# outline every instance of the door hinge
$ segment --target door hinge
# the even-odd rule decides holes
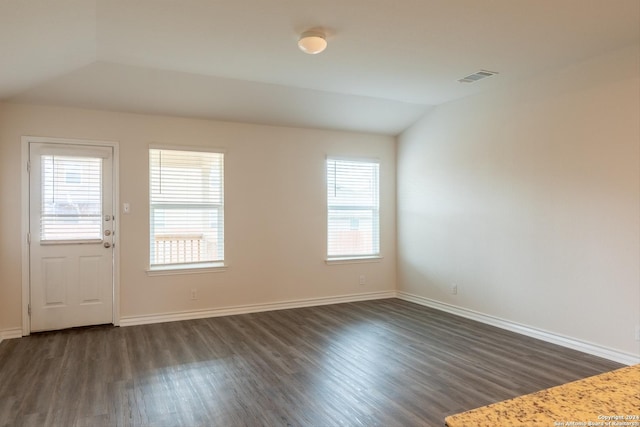
[[[28,304],[28,315],[31,316],[31,306],[32,305]]]
[[[31,242],[31,234],[29,233],[27,233],[27,242],[30,246]]]
[[[31,165],[30,161],[27,161],[27,172],[30,173],[31,171]]]

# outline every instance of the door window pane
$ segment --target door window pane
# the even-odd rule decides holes
[[[98,240],[102,238],[102,158],[74,156],[44,155],[41,158],[41,172],[42,192],[40,241]]]

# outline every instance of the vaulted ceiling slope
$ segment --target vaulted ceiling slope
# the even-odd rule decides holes
[[[625,0],[205,0],[0,0],[0,100],[7,102],[51,104],[142,113],[152,113],[258,123],[351,130],[396,135],[409,126],[433,106],[507,84],[636,42],[640,40],[640,0]],[[329,46],[325,52],[314,56],[301,53],[295,44],[300,33],[316,26],[327,31]],[[473,84],[460,84],[457,80],[481,69],[497,71],[501,74]]]

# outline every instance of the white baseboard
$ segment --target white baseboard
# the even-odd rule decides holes
[[[120,326],[124,327],[128,326],[198,319],[288,309],[380,299],[397,298],[442,311],[531,337],[624,364],[631,365],[640,363],[640,356],[614,350],[598,345],[535,328],[472,310],[438,301],[401,291],[382,291],[331,297],[325,297],[260,304],[254,304],[214,309],[200,310],[133,316],[125,316],[120,319]],[[0,330],[0,343],[3,339],[22,338],[22,330],[19,328]]]
[[[261,304],[254,304],[223,308],[166,313],[158,314],[120,317],[120,327],[148,324],[198,319],[251,313],[316,306],[360,301],[392,298],[396,297],[396,291],[382,291],[378,292],[373,292],[332,297],[326,297]]]
[[[631,354],[614,350],[598,345],[535,328],[465,308],[449,304],[401,291],[397,291],[397,298],[473,320],[507,330],[586,353],[627,365],[632,365],[640,363],[640,355]]]
[[[22,329],[20,328],[14,328],[12,329],[0,330],[0,343],[5,339],[21,338],[22,336]]]

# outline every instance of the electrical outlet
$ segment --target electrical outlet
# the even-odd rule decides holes
[[[197,298],[197,289],[193,288],[195,289],[191,289],[191,300],[197,300],[198,296]]]
[[[365,285],[366,283],[366,276],[364,275],[360,275],[359,278],[359,284],[361,285]]]
[[[452,284],[451,287],[451,294],[453,295],[457,295],[458,293],[458,285],[456,284]]]

